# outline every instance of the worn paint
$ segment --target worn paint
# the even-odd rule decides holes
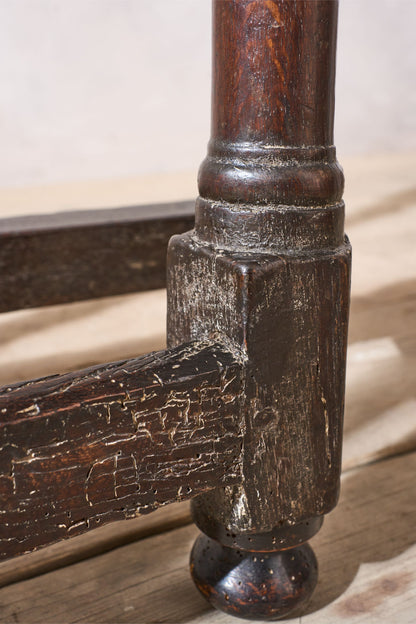
[[[46,544],[88,530],[111,520],[133,517],[174,501],[187,499],[221,483],[225,485],[239,480],[242,429],[239,403],[242,386],[241,361],[218,344],[197,342],[174,349],[75,373],[17,385],[0,393],[0,408],[4,414],[0,427],[0,485],[1,507],[0,546],[2,558],[29,551]]]

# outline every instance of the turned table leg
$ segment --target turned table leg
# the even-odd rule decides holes
[[[194,520],[203,533],[194,546],[190,568],[197,586],[214,606],[239,617],[270,619],[280,618],[309,597],[317,581],[317,563],[307,541],[319,530],[324,515],[336,505],[339,489],[350,271],[350,246],[344,235],[343,173],[337,162],[333,142],[334,85],[337,2],[325,0],[214,0],[214,50],[212,132],[208,154],[200,169],[195,231],[171,239],[168,258],[168,339],[171,346],[195,339],[219,339],[244,362],[244,391],[239,400],[244,422],[238,485],[214,489],[193,500]]]

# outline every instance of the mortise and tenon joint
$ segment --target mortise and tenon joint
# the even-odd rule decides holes
[[[275,619],[286,616],[309,598],[317,581],[317,561],[307,542],[321,527],[324,515],[336,505],[339,490],[350,271],[350,247],[344,233],[343,175],[333,147],[334,80],[337,2],[328,0],[213,0],[214,28],[212,132],[207,157],[201,166],[194,230],[172,237],[168,252],[168,349],[141,357],[0,388],[0,560],[26,553],[116,520],[132,518],[172,502],[192,499],[193,518],[201,531],[191,554],[191,571],[197,587],[212,604],[230,614],[249,619]],[[192,226],[187,205],[141,210],[125,209],[30,220],[11,220],[0,223],[0,292],[3,311],[164,286],[166,242],[169,236]]]
[[[280,618],[309,597],[317,581],[317,562],[307,542],[320,528],[324,515],[336,505],[339,490],[350,269],[350,246],[344,235],[343,177],[333,146],[334,63],[337,8],[336,2],[214,0],[214,61],[212,134],[207,157],[200,170],[195,230],[171,239],[168,255],[168,338],[170,346],[197,339],[219,340],[243,357],[243,391],[240,403],[244,430],[239,484],[213,490],[193,499],[193,518],[202,532],[193,549],[190,568],[197,586],[214,606],[239,617],[268,619]]]

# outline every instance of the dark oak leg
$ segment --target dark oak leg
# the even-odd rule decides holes
[[[243,423],[239,484],[209,491],[193,500],[193,518],[203,533],[193,549],[191,568],[197,586],[214,606],[239,617],[269,619],[281,618],[309,597],[317,581],[316,559],[306,541],[320,529],[323,516],[336,505],[339,489],[350,271],[350,246],[344,235],[343,175],[333,148],[333,116],[337,3],[326,0],[214,0],[214,58],[212,135],[207,156],[200,170],[195,231],[171,239],[168,258],[168,339],[171,346],[195,339],[218,339],[244,361],[240,405]]]

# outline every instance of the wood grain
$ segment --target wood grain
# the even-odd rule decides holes
[[[168,344],[172,346],[216,333],[244,354],[244,439],[241,482],[232,488],[219,487],[192,500],[193,519],[204,534],[222,546],[210,548],[214,563],[197,556],[190,562],[199,589],[220,609],[247,619],[276,618],[310,595],[317,576],[305,574],[301,562],[305,556],[313,570],[308,547],[297,560],[300,584],[287,582],[285,554],[279,560],[280,574],[271,579],[259,553],[298,547],[320,529],[320,519],[336,505],[339,493],[350,282],[351,247],[344,234],[343,173],[336,160],[333,138],[335,55],[338,2],[323,0],[213,0],[213,88],[211,137],[208,152],[199,172],[195,230],[171,238],[168,251]],[[201,538],[195,546],[197,552],[206,552],[211,542]],[[238,559],[245,548],[260,557]],[[253,578],[248,590],[245,569],[246,563]]]
[[[241,386],[240,364],[218,344],[197,342],[174,349],[155,353],[136,359],[4,388],[0,396],[1,430],[1,514],[0,541],[2,558],[27,552],[43,545],[84,532],[107,522],[146,513],[166,503],[183,500],[221,484],[231,484],[240,478],[241,431],[239,409]]]
[[[213,37],[214,43],[213,68],[212,134],[207,156],[199,172],[200,196],[217,202],[246,203],[255,205],[280,204],[288,206],[320,206],[341,200],[343,188],[343,173],[336,160],[333,140],[335,49],[337,26],[337,2],[325,0],[300,0],[296,2],[277,0],[213,0]]]
[[[415,421],[416,324],[411,320],[416,318],[414,241],[416,221],[410,217],[416,195],[400,189],[410,189],[415,160],[399,154],[396,158],[380,156],[347,161],[349,202],[349,215],[353,217],[350,227],[359,269],[354,273],[349,359],[346,394],[346,408],[343,465],[350,473],[360,466],[351,495],[351,504],[356,514],[345,518],[345,533],[337,533],[338,520],[325,538],[334,518],[340,518],[337,510],[328,517],[317,540],[326,539],[325,551],[318,550],[322,572],[328,580],[327,590],[319,583],[318,592],[331,594],[330,584],[338,581],[341,568],[337,563],[337,557],[346,562],[351,546],[359,559],[361,544],[369,541],[362,524],[366,522],[365,492],[372,489],[372,481],[361,494],[359,481],[366,482],[367,464],[404,451],[416,450]],[[170,526],[171,520],[188,523],[190,519],[187,503],[160,508],[155,513],[127,522],[112,523],[97,530],[0,564],[0,584],[9,583],[40,574],[112,549],[125,537],[130,544],[136,534],[140,538],[143,523],[150,532],[158,533],[160,526]],[[147,542],[137,545],[138,558],[143,562],[142,578],[143,590],[132,590],[132,596],[141,602],[125,605],[135,607],[121,616],[136,622],[138,609],[151,618],[169,618],[169,609],[178,622],[186,618],[190,583],[187,571],[187,543],[180,544],[181,535],[171,531],[167,536],[173,566],[158,581],[166,597],[179,592],[180,597],[163,606],[159,600],[157,610],[146,604],[146,586],[158,571],[150,555],[152,547],[158,553],[159,538],[150,541],[148,563],[140,555]],[[409,547],[396,559],[380,561],[375,568],[367,566],[345,590],[361,599],[361,609],[365,610],[369,594],[376,595],[383,589],[376,584],[378,574],[384,579],[391,569],[413,566],[413,549]],[[365,612],[354,616],[372,622],[410,624],[416,605],[416,592],[412,583],[395,594],[382,593],[385,612],[374,616]],[[401,461],[396,464],[388,463],[388,482],[384,487],[380,507],[388,500],[388,490],[399,487],[401,474],[406,475],[407,463]],[[41,621],[44,598],[36,585],[33,609],[22,616],[22,622]],[[200,609],[193,616],[202,624],[218,616],[193,592]],[[337,613],[327,616],[318,603],[318,612],[323,622],[351,622],[351,617]],[[61,586],[59,600],[65,603],[65,622],[72,622],[70,600]],[[23,341],[20,352],[17,347],[10,353],[11,363],[17,358],[34,354]],[[400,496],[406,506],[412,492],[412,473],[409,471],[409,492],[403,491],[394,502],[400,511]],[[84,313],[85,317],[78,330],[87,342],[90,318]],[[390,541],[388,535],[376,533],[374,541],[384,548]],[[109,311],[115,329],[120,312],[116,308]],[[57,353],[56,369],[65,365],[66,355]],[[4,604],[9,601],[9,592],[17,589],[9,586],[1,596]],[[124,599],[115,593],[112,599],[124,609]],[[362,596],[363,587],[372,587],[374,582],[376,591]],[[359,529],[355,538],[355,525],[348,526],[349,518],[357,522]],[[99,611],[102,596],[98,595],[93,610]],[[376,501],[367,514],[379,513]],[[94,562],[90,561],[90,575],[95,576]],[[341,510],[344,510],[344,486],[341,496]],[[330,553],[334,550],[338,554],[332,564]],[[384,271],[375,273],[373,268],[381,265]],[[339,601],[345,592],[338,585]],[[48,583],[54,585],[54,574],[50,574]],[[28,329],[22,324],[20,331],[22,336]],[[20,334],[16,320],[16,340]],[[394,177],[389,176],[395,162]],[[159,298],[163,304],[163,293],[157,293]],[[338,540],[343,540],[343,547],[337,545]],[[66,325],[59,331],[63,335]]]
[[[326,521],[323,529],[312,541],[319,560],[320,578],[315,596],[301,615],[302,624],[352,623],[367,624],[413,624],[416,595],[416,532],[414,520],[416,512],[416,498],[408,495],[413,489],[416,466],[416,453],[357,469],[344,478],[340,503]],[[189,549],[197,534],[196,527],[189,526],[148,538],[69,567],[0,590],[0,613],[4,622],[18,622],[22,624],[46,624],[55,622],[101,624],[119,622],[218,624],[230,624],[230,617],[211,609],[193,586],[188,569]],[[298,622],[298,618],[286,621]]]
[[[337,624],[355,622],[412,624],[416,607],[416,588],[414,582],[401,584],[402,572],[416,569],[414,548],[411,544],[414,528],[412,502],[414,466],[408,463],[408,456],[386,463],[382,458],[416,448],[414,416],[415,411],[416,327],[414,217],[416,194],[412,189],[416,159],[407,154],[347,159],[350,232],[355,245],[355,258],[358,269],[354,272],[349,361],[347,379],[343,463],[353,477],[346,497],[348,480],[344,477],[339,507],[327,517],[323,529],[314,541],[319,560],[322,580],[317,589],[316,615],[308,613],[309,622]],[[13,622],[13,603],[18,621],[28,624],[52,617],[68,624],[79,619],[94,621],[156,622],[197,622],[201,624],[230,621],[211,610],[194,589],[188,573],[188,556],[196,531],[190,528],[182,533],[174,531],[146,540],[108,554],[108,582],[117,583],[115,588],[97,590],[103,565],[101,556],[86,561],[90,546],[107,552],[125,532],[140,532],[141,522],[157,533],[165,518],[168,525],[171,511],[185,522],[189,521],[187,503],[167,506],[147,516],[126,522],[113,523],[97,530],[0,564],[0,581],[10,582],[79,560],[89,569],[84,576],[79,574],[80,567],[74,565],[31,581],[4,588],[1,593],[0,620]],[[39,327],[28,328],[16,319],[14,330],[16,345],[9,349],[10,362],[37,355],[30,338],[40,331]],[[333,601],[341,602],[345,596],[352,600],[355,616],[331,609]],[[76,330],[88,341],[91,319],[85,311]],[[109,309],[109,332],[117,336],[118,308]],[[56,354],[55,369],[64,368],[67,358],[66,352]],[[370,608],[369,599],[382,596],[382,603]],[[129,561],[137,575],[130,586]],[[135,300],[129,304],[133,321],[137,304]],[[69,322],[72,305],[60,317]],[[67,330],[66,322],[58,332],[62,337]],[[163,306],[163,293],[151,293],[159,298]],[[80,586],[89,582],[85,594]],[[149,334],[154,329],[149,319]],[[381,476],[373,479],[374,470]]]
[[[245,377],[243,482],[231,490],[219,488],[193,500],[194,520],[209,537],[223,541],[223,535],[268,535],[270,551],[279,543],[278,530],[308,522],[330,511],[336,503],[339,491],[350,278],[351,247],[344,233],[343,176],[335,156],[332,133],[337,2],[279,0],[214,0],[212,133],[207,156],[200,171],[194,231],[171,238],[168,251],[168,344],[173,345],[217,332],[246,355]],[[236,537],[232,544],[242,546]]]
[[[349,255],[347,247],[318,254],[266,254],[222,253],[199,244],[189,235],[174,237],[170,243],[168,335],[172,345],[217,331],[232,339],[247,356],[244,413],[245,422],[244,481],[231,492],[220,488],[195,501],[198,525],[206,527],[201,518],[206,515],[217,534],[221,525],[230,533],[268,533],[277,526],[292,525],[329,512],[337,502],[341,464],[341,446],[349,283]]]
[[[70,539],[61,541],[24,555],[0,562],[0,587],[5,586],[44,574],[94,557],[149,537],[164,533],[192,523],[189,502],[183,502],[161,507],[150,514],[126,521],[116,521],[100,527],[91,532],[84,533]]]
[[[168,240],[172,235],[192,229],[194,218],[194,202],[177,202],[177,203],[109,209],[91,210],[11,218],[0,220],[0,312],[56,304],[166,287],[166,252]]]
[[[332,145],[333,141],[334,92],[327,86],[335,80],[335,58],[330,52],[335,48],[337,25],[337,2],[298,0],[294,8],[293,3],[280,0],[214,0],[213,35],[215,44],[213,98],[212,114],[213,120],[213,135],[228,142],[280,144],[286,146]]]

